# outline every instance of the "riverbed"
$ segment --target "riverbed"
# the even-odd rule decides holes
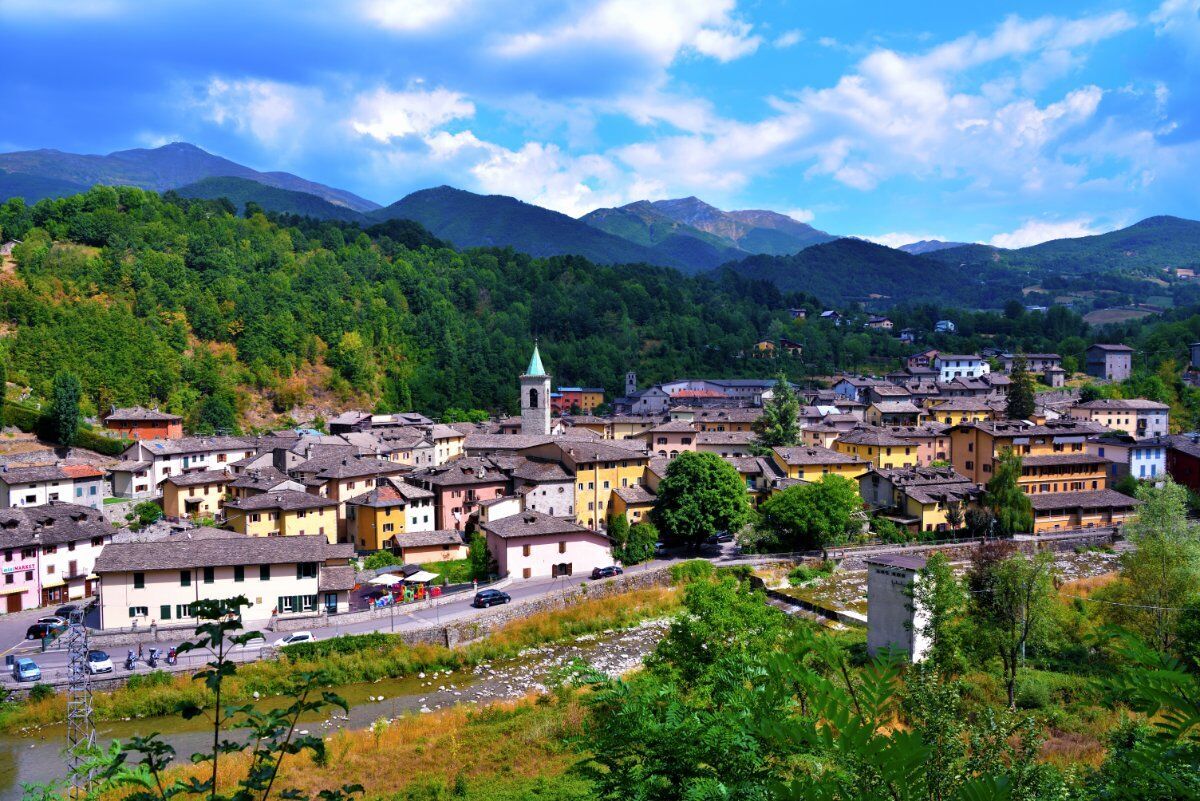
[[[482,664],[469,671],[442,671],[332,688],[351,705],[348,715],[338,711],[304,719],[303,732],[326,736],[341,728],[365,728],[381,718],[387,720],[407,714],[421,714],[461,704],[483,704],[545,691],[548,687],[568,677],[579,664],[610,676],[619,676],[636,669],[667,632],[669,619],[647,621],[632,628],[581,636],[570,641],[527,649],[513,659]],[[56,725],[21,735],[0,736],[0,799],[20,799],[22,784],[52,781],[64,777],[62,752],[65,741],[65,726]],[[181,762],[210,743],[212,734],[202,717],[187,722],[176,716],[101,722],[96,725],[98,744],[105,748],[113,741],[160,732],[167,743],[174,747]],[[280,703],[282,699],[263,699],[263,705]],[[236,738],[237,731],[225,735]]]

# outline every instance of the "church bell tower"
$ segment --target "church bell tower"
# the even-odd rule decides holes
[[[551,381],[545,370],[536,342],[535,347],[527,369],[524,374],[520,376],[522,433],[528,435],[549,435],[551,427],[550,395]]]

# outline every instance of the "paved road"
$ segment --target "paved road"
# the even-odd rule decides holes
[[[398,631],[451,621],[479,613],[471,604],[474,594],[468,591],[444,598],[439,605],[411,611],[402,606],[391,607],[395,614],[355,623],[314,626],[311,630],[318,640],[345,634]],[[53,613],[53,609],[42,609],[0,616],[0,656],[11,654],[31,657],[42,668],[44,681],[53,682],[66,679],[67,652],[59,646],[42,653],[39,641],[24,640],[26,628],[39,618]],[[585,574],[554,579],[547,578],[515,581],[503,590],[517,600],[565,592],[590,580]],[[266,642],[238,649],[234,656],[237,661],[252,661],[272,654],[274,649],[269,645],[285,635],[264,631]],[[653,560],[627,569],[627,573],[633,574],[691,557],[682,554],[677,557]],[[127,675],[124,664],[127,647],[110,650],[116,676]],[[714,551],[703,555],[716,561],[725,562],[735,558],[734,545],[725,545],[719,553]],[[205,661],[205,655],[198,653],[182,657],[179,669],[197,667]],[[145,653],[153,645],[164,652],[186,638],[176,640],[145,644]],[[247,630],[265,629],[267,620],[247,620]],[[0,685],[13,686],[12,674],[6,670],[0,675]],[[149,672],[145,662],[140,662],[134,672]]]

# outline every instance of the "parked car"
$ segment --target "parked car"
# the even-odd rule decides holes
[[[266,645],[265,637],[260,633],[254,632],[244,643],[240,643],[238,647],[247,648],[260,648]],[[246,634],[244,631],[242,635],[233,635],[236,636],[242,636]]]
[[[618,566],[614,565],[605,567],[594,567],[591,573],[591,579],[594,580],[612,577],[623,574],[623,569]]]
[[[36,640],[55,635],[61,632],[66,627],[62,625],[39,621],[29,626],[25,636],[26,640]]]
[[[79,604],[67,604],[55,610],[55,616],[62,618],[64,620],[69,620],[70,614],[80,609]]]
[[[705,545],[717,545],[732,542],[734,538],[733,535],[725,531],[724,531],[711,534],[705,541]]]
[[[103,673],[109,673],[113,672],[113,664],[110,657],[106,652],[99,650],[90,650],[87,655],[87,669],[89,673],[93,675]]]
[[[36,623],[42,623],[60,628],[64,628],[69,624],[65,617],[62,617],[55,615],[43,617],[37,619]]]
[[[14,680],[18,682],[27,681],[40,681],[43,676],[39,667],[32,659],[25,657],[20,657],[13,662],[12,673]]]
[[[655,557],[663,557],[667,555],[667,548],[663,542],[655,542],[655,549],[654,553]]]
[[[511,600],[511,596],[504,592],[493,589],[485,589],[476,593],[472,605],[477,608],[485,608],[499,604],[508,604]]]
[[[308,631],[296,631],[276,641],[273,645],[278,648],[285,647],[299,643],[312,642],[316,641],[315,635]]]

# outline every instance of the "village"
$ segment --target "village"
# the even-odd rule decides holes
[[[554,387],[536,345],[527,369],[513,381],[519,387],[521,414],[480,423],[440,423],[420,414],[347,411],[327,421],[327,431],[285,430],[257,436],[187,436],[179,416],[140,407],[109,410],[103,426],[134,443],[105,469],[84,462],[0,467],[3,575],[1,608],[7,613],[93,601],[87,623],[97,632],[132,632],[193,626],[191,603],[236,593],[252,599],[246,618],[271,623],[334,619],[366,605],[428,599],[450,583],[442,566],[467,562],[474,537],[487,547],[490,578],[510,584],[611,574],[617,566],[608,532],[617,517],[627,526],[653,521],[658,489],[672,461],[687,452],[712,453],[738,471],[752,507],[787,488],[836,474],[857,483],[865,520],[887,520],[915,542],[953,538],[981,501],[994,467],[1007,451],[1021,456],[1020,486],[1034,509],[1030,537],[1094,530],[1118,531],[1140,502],[1114,488],[1123,481],[1173,478],[1193,489],[1200,488],[1200,442],[1195,435],[1169,433],[1169,406],[1148,400],[1080,400],[1079,391],[1063,389],[1064,371],[1056,354],[912,354],[901,369],[880,377],[841,375],[826,389],[793,388],[799,402],[797,443],[771,447],[761,445],[756,425],[781,385],[772,380],[682,379],[639,388],[634,373],[626,375],[626,394],[607,403],[602,388]],[[1088,349],[1087,373],[1097,382],[1121,381],[1134,369],[1130,347],[1098,344]],[[1053,389],[1037,394],[1033,415],[1008,420],[1006,396],[1017,361]],[[107,512],[149,502],[161,509],[161,519],[140,527]],[[362,559],[383,553],[390,572],[364,570]],[[58,634],[52,623],[43,632],[47,641]],[[867,523],[860,542],[875,541]]]

